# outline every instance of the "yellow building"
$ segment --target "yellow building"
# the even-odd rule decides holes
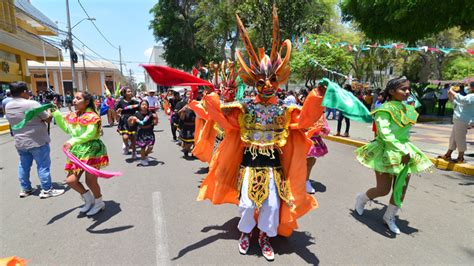
[[[113,94],[117,84],[120,80],[120,70],[113,64],[107,61],[81,61],[75,64],[78,91],[88,91],[93,94],[98,95],[104,95],[105,91],[104,83]],[[28,66],[31,76],[31,88],[34,94],[36,94],[47,89],[46,75],[46,66],[49,80],[49,84],[57,94],[62,94],[72,92],[72,83],[71,66],[69,61],[60,62],[56,61],[47,61],[46,64],[33,61],[28,61]]]
[[[61,51],[59,48],[43,40],[40,36],[57,36],[57,29],[54,23],[37,9],[27,0],[0,0],[0,94],[5,90],[10,82],[19,81],[24,81],[31,84],[31,78],[27,64],[27,60],[44,61],[44,57],[48,60],[62,60]]]

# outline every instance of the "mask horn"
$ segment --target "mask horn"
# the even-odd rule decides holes
[[[242,37],[243,42],[246,50],[249,56],[250,65],[254,65],[254,66],[258,65],[259,61],[252,44],[250,40],[247,32],[239,16],[236,13],[237,24],[240,34]]]
[[[275,4],[273,5],[272,16],[273,25],[272,44],[270,58],[272,62],[278,57],[277,54],[280,48],[280,32],[279,23],[276,5]]]

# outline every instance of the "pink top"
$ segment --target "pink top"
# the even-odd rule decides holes
[[[107,97],[106,99],[106,103],[109,108],[113,110],[115,105],[115,100],[111,97]]]

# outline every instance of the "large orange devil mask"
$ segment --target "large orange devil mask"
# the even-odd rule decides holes
[[[247,32],[243,24],[238,15],[236,15],[238,28],[248,55],[248,65],[242,56],[240,50],[236,50],[236,56],[240,65],[239,74],[244,83],[250,86],[256,87],[260,97],[267,98],[274,96],[280,84],[285,84],[289,78],[290,72],[289,62],[291,51],[291,41],[285,40],[280,46],[280,33],[277,10],[276,6],[274,4],[272,13],[273,25],[272,46],[270,56],[266,55],[264,48],[258,48],[258,57],[255,51],[250,40]],[[281,56],[283,48],[286,48],[286,52],[284,57],[282,60]]]

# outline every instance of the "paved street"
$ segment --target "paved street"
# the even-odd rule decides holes
[[[57,198],[40,200],[38,194],[22,199],[18,197],[19,188],[17,173],[18,157],[9,134],[0,137],[0,257],[15,255],[27,259],[33,265],[148,265],[181,264],[265,264],[254,238],[248,256],[239,255],[237,247],[238,234],[236,227],[239,218],[236,206],[227,205],[217,206],[195,200],[200,182],[205,175],[205,165],[197,160],[190,161],[184,160],[178,146],[172,142],[167,120],[161,112],[155,151],[152,155],[156,160],[150,167],[141,167],[120,153],[121,141],[114,128],[104,128],[103,140],[107,146],[111,162],[107,170],[122,171],[123,176],[100,180],[107,209],[93,218],[78,218],[78,209],[82,203],[78,194],[71,190]],[[327,141],[330,153],[318,162],[312,176],[320,208],[313,211],[299,220],[299,229],[288,239],[279,237],[273,240],[276,258],[274,263],[284,265],[309,264],[471,264],[474,260],[474,177],[438,170],[413,177],[408,190],[407,199],[398,221],[402,234],[395,238],[382,223],[382,216],[389,197],[382,198],[372,204],[362,217],[355,215],[353,209],[355,194],[375,184],[374,174],[355,161],[354,147]],[[68,136],[52,125],[52,167],[53,179],[59,187],[66,176],[62,170],[65,160],[60,148]],[[36,171],[32,170],[32,184],[39,184]]]

